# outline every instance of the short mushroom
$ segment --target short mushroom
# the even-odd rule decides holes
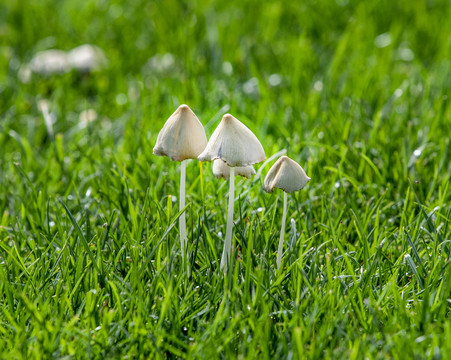
[[[271,193],[273,192],[274,188],[281,188],[284,192],[283,212],[281,229],[277,255],[277,267],[280,268],[282,257],[287,207],[287,193],[295,192],[303,188],[310,181],[310,177],[308,177],[303,169],[298,163],[286,156],[281,156],[270,169],[265,178],[263,188],[266,192]]]
[[[67,57],[68,57],[68,61],[71,67],[81,72],[87,72],[99,70],[105,67],[108,62],[103,51],[99,47],[92,45],[88,44],[84,44],[77,47],[68,52]]]
[[[61,74],[65,73],[70,70],[67,55],[65,51],[54,49],[49,49],[51,50],[46,50],[36,53],[30,62],[29,66],[32,72],[40,74],[45,76],[57,74]]]
[[[222,178],[229,181],[230,175],[230,167],[224,161],[220,159],[213,160],[213,174],[218,178]],[[248,180],[252,176],[256,174],[255,170],[251,164],[247,166],[239,167],[235,167],[235,175],[237,175],[248,178]]]
[[[196,159],[205,148],[207,144],[207,140],[204,128],[197,117],[187,105],[180,105],[177,109],[169,118],[158,135],[156,144],[153,150],[154,154],[160,156],[167,156],[172,160],[181,162],[181,170],[180,189],[179,206],[180,212],[185,206],[185,188],[186,166],[187,159]],[[184,211],[180,216],[179,221],[179,226],[182,258],[184,262],[185,256],[185,249],[187,244],[186,225],[186,219]]]
[[[225,114],[220,123],[213,133],[204,151],[197,158],[202,161],[211,161],[219,159],[226,163],[230,167],[229,174],[229,194],[228,213],[225,242],[221,260],[220,268],[226,273],[230,260],[233,225],[234,195],[234,177],[238,167],[246,167],[265,160],[265,155],[263,147],[251,130],[230,114]],[[218,163],[217,168],[222,164]]]

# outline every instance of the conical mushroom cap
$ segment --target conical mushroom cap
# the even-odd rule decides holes
[[[158,135],[156,144],[153,150],[153,154],[160,156],[168,156],[174,161],[182,161],[186,159],[194,159],[198,157],[200,153],[204,150],[207,144],[207,140],[204,128],[197,117],[187,105],[181,105],[169,118]]]
[[[218,178],[222,178],[226,180],[229,180],[230,176],[230,168],[224,161],[220,159],[217,159],[213,161],[213,171],[214,175]],[[256,174],[255,170],[252,165],[248,165],[250,166],[236,167],[235,168],[235,175],[239,175],[247,178],[251,178],[251,176]]]
[[[213,133],[204,151],[197,157],[201,161],[210,161],[218,159],[222,160],[232,167],[239,167],[251,165],[265,160],[265,154],[262,145],[254,134],[242,123],[230,114],[225,114],[220,123]]]
[[[274,188],[279,188],[289,193],[300,190],[310,181],[310,177],[308,177],[303,169],[298,163],[286,156],[281,156],[270,169],[265,178],[263,188],[266,192],[270,193],[273,192]]]

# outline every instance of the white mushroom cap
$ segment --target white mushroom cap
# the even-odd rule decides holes
[[[204,151],[199,155],[198,159],[202,161],[210,161],[218,159],[222,160],[232,167],[238,167],[251,165],[262,161],[266,159],[263,147],[251,130],[230,114],[225,114],[220,123],[213,133]]]
[[[194,159],[198,157],[201,152],[205,149],[207,142],[205,131],[201,123],[197,117],[187,105],[180,105],[177,109],[169,118],[158,135],[156,144],[153,150],[153,154],[160,156],[168,156],[174,161],[182,161],[188,159]]]
[[[303,169],[298,163],[286,156],[281,156],[270,169],[265,178],[263,188],[267,192],[272,193],[275,187],[290,193],[301,189],[310,181],[310,177],[308,177]]]
[[[224,161],[220,159],[217,159],[213,161],[213,171],[214,175],[218,178],[223,178],[227,181],[230,177],[230,168]],[[252,176],[256,174],[255,170],[252,165],[248,165],[250,166],[236,167],[235,168],[235,175],[239,175],[245,177],[249,179]]]
[[[105,56],[103,51],[98,47],[93,45],[88,44],[84,44],[73,49],[67,55],[70,66],[82,72],[86,72],[100,69],[106,66],[107,60]]]
[[[70,70],[70,68],[66,52],[61,50],[51,49],[36,53],[30,62],[29,66],[32,72],[37,73],[43,75],[48,75],[59,74],[64,73]]]

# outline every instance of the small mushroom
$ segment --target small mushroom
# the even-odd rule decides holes
[[[65,73],[70,70],[70,64],[69,66],[67,55],[65,51],[54,49],[49,49],[51,50],[46,50],[36,53],[30,62],[29,67],[33,73],[37,73],[46,76],[57,74],[61,74]]]
[[[103,69],[107,64],[107,60],[103,51],[99,47],[92,45],[88,44],[84,44],[69,51],[67,55],[68,61],[71,67],[81,72],[88,72]]]
[[[228,213],[225,242],[221,260],[220,269],[226,272],[230,261],[230,257],[233,227],[234,193],[234,175],[238,172],[237,168],[246,167],[265,160],[265,154],[262,145],[252,131],[230,114],[225,114],[220,123],[213,133],[204,151],[197,158],[202,161],[211,161],[219,159],[226,163],[230,168],[228,176],[230,181],[229,184],[229,192]]]
[[[196,159],[205,148],[207,144],[207,138],[203,126],[197,117],[187,105],[180,105],[177,109],[169,118],[158,135],[156,144],[153,150],[154,154],[160,156],[168,156],[172,161],[181,161],[181,171],[179,204],[180,212],[185,206],[185,189],[186,165],[187,159]],[[179,218],[179,226],[182,258],[184,262],[185,256],[185,249],[187,244],[186,225],[186,217],[184,211]]]
[[[213,174],[218,178],[222,178],[226,180],[229,180],[230,176],[230,167],[224,161],[220,159],[217,159],[213,161]],[[235,167],[235,174],[249,179],[252,176],[256,174],[255,170],[252,165],[248,165],[248,166],[239,167]]]
[[[310,177],[308,177],[302,167],[296,162],[286,156],[281,156],[270,169],[265,178],[263,188],[266,192],[271,193],[273,192],[274,188],[281,188],[284,192],[283,212],[281,229],[277,255],[277,267],[280,268],[282,257],[287,207],[287,193],[295,192],[303,188],[310,181]]]

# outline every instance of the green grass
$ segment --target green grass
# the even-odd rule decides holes
[[[451,9],[447,0],[415,1],[382,1],[324,0],[299,2],[221,1],[28,1],[6,0],[0,4],[0,359],[94,358],[328,359],[447,359],[451,353],[451,290],[450,167]],[[259,137],[268,157],[281,150],[301,164],[312,179],[305,189],[289,197],[288,221],[283,269],[276,272],[276,255],[282,208],[282,193],[267,194],[260,188],[271,163],[261,170],[261,177],[237,182],[233,263],[226,277],[218,270],[226,221],[228,183],[213,177],[210,163],[189,162],[187,172],[187,219],[191,273],[182,270],[178,233],[178,164],[151,154],[159,129],[180,103],[190,104],[210,135],[225,112],[231,112]],[[93,43],[104,49],[110,64],[106,70],[84,76],[75,72],[48,77],[34,75],[29,83],[21,83],[18,73],[37,51],[49,48],[71,49],[83,43]],[[54,117],[53,132],[46,125],[38,105],[45,98]],[[81,127],[78,116],[85,109],[95,109],[99,119]],[[165,70],[149,57],[171,53],[174,61]]]

